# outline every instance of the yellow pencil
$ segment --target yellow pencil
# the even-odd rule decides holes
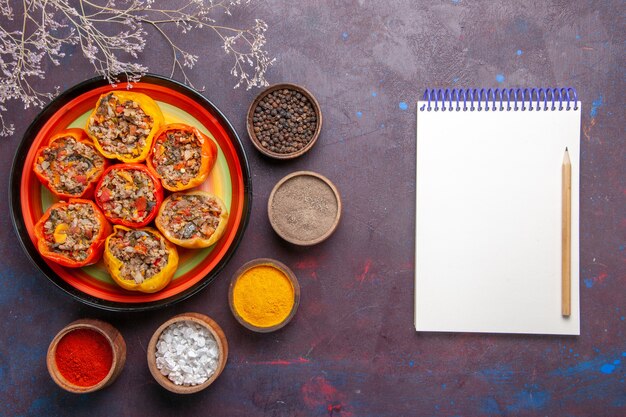
[[[562,166],[562,316],[569,317],[571,313],[571,164],[567,147],[566,146]]]

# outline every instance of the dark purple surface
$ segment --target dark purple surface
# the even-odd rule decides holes
[[[307,86],[320,102],[324,115],[323,135],[311,152],[295,161],[279,163],[264,158],[245,140],[253,174],[254,196],[251,221],[240,249],[218,279],[208,288],[191,299],[164,310],[137,314],[107,313],[76,303],[51,285],[29,262],[16,241],[8,216],[1,217],[0,238],[0,413],[4,415],[91,415],[330,416],[616,416],[626,414],[626,293],[626,152],[624,126],[623,2],[473,2],[461,0],[434,2],[264,2],[235,14],[234,21],[244,22],[256,17],[267,20],[269,50],[278,60],[268,74],[271,83],[292,82]],[[581,337],[455,334],[417,334],[413,328],[415,102],[425,87],[530,87],[535,86],[574,86],[583,102],[581,170]],[[154,383],[146,365],[145,348],[153,331],[167,318],[189,310],[211,315],[224,329],[231,348],[228,366],[215,384],[200,394],[178,398]],[[107,320],[122,332],[128,345],[127,366],[113,386],[92,395],[74,396],[59,390],[46,373],[45,354],[50,339],[66,324],[84,316]],[[334,181],[342,194],[345,209],[339,229],[328,241],[307,250],[283,243],[272,231],[266,216],[266,203],[273,184],[289,172],[305,169],[317,171]],[[298,276],[303,291],[300,308],[292,323],[275,334],[255,335],[238,325],[227,308],[227,290],[231,274],[243,263],[255,257],[275,257],[290,266]],[[195,84],[227,115],[244,139],[246,108],[258,91],[233,90],[228,64],[214,38],[206,32],[188,35],[187,42],[203,57],[190,75]],[[16,136],[0,139],[0,184],[6,194],[12,156],[23,132],[38,112],[14,102],[9,104],[9,120],[16,124]],[[68,87],[94,74],[75,48],[59,67],[49,67],[45,85]],[[169,74],[169,51],[156,39],[151,49],[163,51],[141,57],[154,73]],[[8,213],[7,198],[0,198],[0,211]]]

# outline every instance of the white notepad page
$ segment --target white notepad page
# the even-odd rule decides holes
[[[579,198],[580,104],[568,111],[434,111],[420,110],[424,102],[419,102],[417,108],[416,234],[415,326],[418,331],[481,332],[579,335]],[[561,236],[562,162],[567,146],[572,166],[571,317],[561,316]]]

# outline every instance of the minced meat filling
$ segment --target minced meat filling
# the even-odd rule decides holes
[[[146,145],[146,140],[153,125],[153,118],[145,113],[136,101],[128,100],[122,103],[111,93],[101,99],[94,115],[90,118],[88,128],[90,133],[98,138],[98,142],[105,152],[118,155],[129,156],[138,156]]]
[[[201,152],[202,144],[195,134],[191,132],[180,130],[169,130],[158,138],[153,150],[152,162],[156,170],[161,177],[168,185],[175,186],[179,182],[185,185],[198,175],[201,164]]]
[[[161,236],[141,230],[118,230],[116,234],[109,239],[108,248],[113,256],[123,263],[120,272],[123,279],[128,280],[132,280],[139,284],[157,274],[168,264],[169,254],[164,240]]]
[[[113,169],[106,174],[103,179],[100,188],[97,190],[96,195],[101,207],[109,218],[120,218],[125,220],[139,223],[146,219],[156,204],[155,187],[151,178],[144,171],[133,169]]]
[[[44,149],[36,165],[36,170],[49,181],[49,187],[58,193],[80,196],[89,185],[98,175],[101,171],[105,161],[103,157],[91,146],[75,140],[72,136],[54,140],[50,146]]]
[[[171,233],[175,238],[183,240],[196,238],[207,239],[211,237],[219,225],[221,212],[222,212],[220,205],[212,198],[202,195],[192,195],[174,195],[170,197],[162,211],[161,216],[163,227]]]
[[[62,254],[67,257],[77,261],[82,261],[86,259],[89,254],[89,249],[94,242],[94,237],[98,236],[101,226],[96,219],[96,214],[92,205],[79,203],[80,204],[70,204],[53,209],[43,227],[44,239],[48,246],[49,251]]]

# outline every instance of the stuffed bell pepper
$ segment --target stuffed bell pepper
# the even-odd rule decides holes
[[[63,131],[53,136],[47,145],[40,148],[37,153],[33,165],[34,172],[39,181],[58,197],[63,199],[74,198],[90,198],[97,183],[108,165],[108,161],[98,152],[91,141],[82,129],[72,128]]]
[[[163,200],[163,190],[159,180],[142,164],[119,164],[109,167],[98,184],[95,191],[95,201],[102,210],[105,216],[110,222],[130,227],[143,227],[152,221],[157,214],[160,205]]]
[[[157,227],[169,241],[185,248],[203,248],[208,247],[216,243],[224,233],[228,220],[228,212],[224,203],[217,197],[207,192],[200,191],[185,193],[176,193],[168,197],[162,204],[155,222]]]
[[[159,129],[163,123],[163,114],[154,100],[145,94],[126,91],[111,91],[100,96],[95,109],[88,118],[85,130],[98,149],[105,157],[120,160],[127,163],[132,163],[144,161],[149,153],[154,135]]]
[[[149,293],[157,292],[169,284],[178,266],[178,254],[175,246],[164,238],[156,229],[150,227],[137,229],[132,229],[122,226],[114,226],[114,232],[106,239],[104,257],[104,262],[112,278],[118,285],[127,290]]]
[[[92,201],[81,199],[69,199],[68,203],[62,201],[52,205],[35,225],[35,235],[37,239],[37,246],[40,253],[43,257],[65,267],[76,268],[96,263],[100,260],[103,252],[105,239],[111,232],[111,227],[99,209]]]
[[[163,126],[156,135],[151,151],[147,159],[147,165],[161,180],[163,186],[168,190],[175,192],[189,189],[201,184],[206,180],[217,159],[217,146],[211,139],[196,128],[184,124],[176,123]]]

